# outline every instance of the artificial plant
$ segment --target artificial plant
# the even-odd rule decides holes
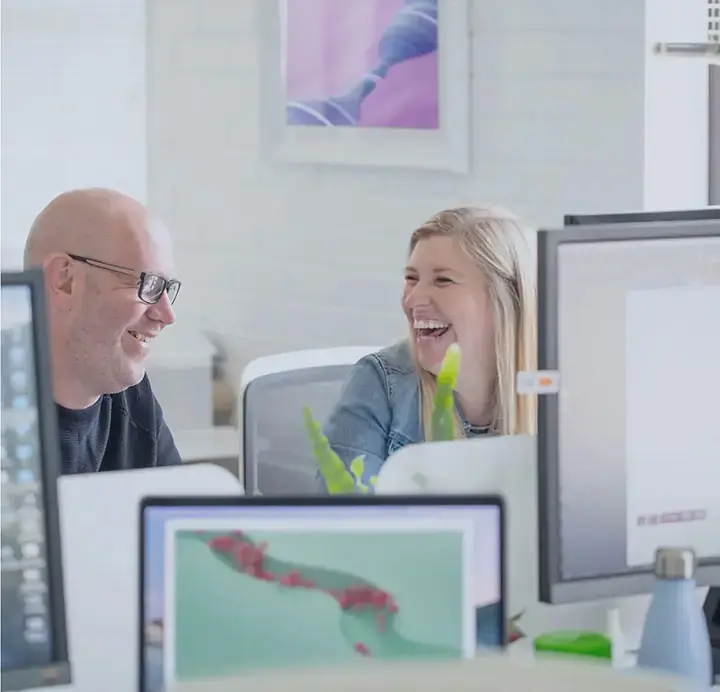
[[[431,420],[431,433],[430,440],[435,441],[450,441],[455,439],[455,414],[454,393],[459,372],[461,359],[460,350],[458,344],[452,344],[447,350],[436,379],[436,389]]]
[[[303,411],[304,421],[319,469],[325,481],[329,494],[348,494],[358,491],[362,493],[368,493],[370,488],[362,482],[364,471],[364,460],[362,456],[357,457],[350,463],[350,471],[346,468],[341,460],[331,447],[326,437],[322,432],[320,424],[314,419],[308,406],[304,406]],[[369,482],[374,485],[377,477],[372,477]]]
[[[313,417],[309,407],[305,406],[303,410],[304,421],[319,469],[324,479],[329,494],[350,494],[355,492],[368,493],[370,489],[362,480],[364,473],[364,458],[360,456],[353,459],[348,470],[339,457],[332,449],[319,424]],[[458,344],[452,344],[446,352],[438,374],[436,392],[434,397],[430,440],[435,441],[449,441],[455,438],[454,422],[455,418],[455,410],[453,393],[455,389],[460,366],[461,355]],[[369,479],[370,486],[374,486],[377,478],[374,476]]]

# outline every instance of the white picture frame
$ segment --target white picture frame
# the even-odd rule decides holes
[[[471,162],[470,124],[471,94],[471,43],[470,0],[438,0],[438,70],[439,128],[432,130],[345,126],[341,127],[288,125],[286,121],[285,68],[285,16],[286,0],[267,0],[260,3],[261,21],[261,89],[263,138],[271,158],[279,162],[433,170],[460,173],[469,173]]]

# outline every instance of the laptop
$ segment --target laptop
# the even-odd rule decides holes
[[[357,496],[317,497],[146,497],[140,508],[140,692],[170,692],[176,685],[274,670],[339,666],[375,659],[396,660],[473,658],[478,648],[500,648],[506,644],[504,566],[504,505],[497,496]]]

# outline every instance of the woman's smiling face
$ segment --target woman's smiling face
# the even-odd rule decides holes
[[[458,343],[463,354],[463,363],[487,362],[494,350],[494,338],[492,306],[485,278],[476,264],[461,247],[455,237],[432,236],[420,240],[414,248],[405,271],[405,281],[402,305],[409,324],[419,363],[427,371],[437,374],[447,349],[452,343]]]

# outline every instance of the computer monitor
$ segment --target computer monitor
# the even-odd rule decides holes
[[[561,603],[645,593],[651,589],[654,552],[659,545],[677,544],[694,546],[699,558],[697,577],[699,585],[720,584],[720,503],[716,500],[720,479],[717,393],[720,389],[720,318],[720,271],[720,220],[630,224],[618,223],[540,232],[538,237],[539,335],[539,368],[559,372],[560,393],[539,397],[538,419],[540,600]]]
[[[585,215],[569,214],[564,217],[564,226],[579,226],[613,224],[630,223],[644,223],[685,221],[720,220],[720,206],[709,206],[705,208],[686,210],[679,210],[644,212],[633,212],[602,214],[589,214]]]
[[[477,649],[497,649],[505,644],[504,537],[504,504],[498,496],[456,495],[370,497],[353,495],[338,497],[204,497],[146,498],[141,505],[140,544],[139,691],[166,692],[179,686],[262,671],[362,665],[363,660],[474,659]]]
[[[720,683],[720,588],[710,588],[704,604],[704,612],[707,623],[713,658],[713,673],[715,677],[716,684]]]
[[[52,397],[47,327],[42,272],[29,271],[17,273],[2,273],[1,326],[2,465],[1,502],[1,623],[0,688],[3,692],[69,684],[71,680],[67,643],[57,495],[57,481],[61,466],[55,404]]]

